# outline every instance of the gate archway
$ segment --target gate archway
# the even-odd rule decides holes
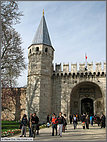
[[[102,114],[100,113],[104,112],[104,106],[103,102],[104,102],[102,93],[101,89],[98,85],[98,84],[92,82],[86,81],[78,83],[73,89],[72,89],[70,97],[70,114],[79,113],[77,114],[82,114],[84,112],[85,114],[87,110],[89,112],[87,113],[98,114]],[[91,110],[89,110],[89,105],[91,108]],[[87,108],[84,108],[85,107]]]

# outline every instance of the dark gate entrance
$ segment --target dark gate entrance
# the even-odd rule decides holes
[[[82,99],[81,102],[81,114],[86,113],[89,115],[92,114],[93,115],[94,114],[93,111],[93,100],[89,98],[84,98],[86,99]]]

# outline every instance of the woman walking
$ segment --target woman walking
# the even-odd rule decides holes
[[[26,114],[24,114],[21,122],[22,126],[22,130],[20,138],[21,137],[23,137],[23,134],[25,138],[26,136],[26,132],[27,122],[27,118]]]

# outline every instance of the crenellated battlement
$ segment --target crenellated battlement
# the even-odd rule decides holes
[[[85,74],[86,72],[89,73],[94,74],[92,73],[96,74],[100,74],[98,73],[103,74],[101,73],[106,74],[106,63],[101,64],[101,62],[99,63],[95,63],[94,65],[92,61],[91,63],[87,63],[87,67],[86,69],[85,63],[80,63],[78,66],[76,62],[76,64],[64,64],[66,63],[62,64],[61,63],[59,64],[55,64],[55,68],[53,72],[54,72],[54,74],[60,73],[59,74],[61,73],[62,74],[76,74],[80,73],[81,75],[81,73]]]

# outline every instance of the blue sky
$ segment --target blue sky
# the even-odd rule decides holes
[[[87,53],[88,59],[87,59],[89,63],[93,62],[95,64],[96,62],[100,62],[102,63],[106,61],[106,2],[104,1],[51,1],[21,1],[23,2],[18,2],[19,4],[19,10],[23,12],[24,16],[22,17],[21,18],[21,23],[15,26],[16,30],[20,33],[22,40],[22,47],[24,50],[24,55],[26,59],[26,63],[28,64],[28,48],[31,44],[41,19],[43,10],[44,8],[45,13],[45,17],[50,37],[52,45],[53,46],[55,50],[54,57],[54,63],[77,63],[77,64],[86,62],[85,61],[85,53]],[[22,87],[27,84],[27,70],[26,70],[22,72],[22,76],[18,78],[18,86]]]

